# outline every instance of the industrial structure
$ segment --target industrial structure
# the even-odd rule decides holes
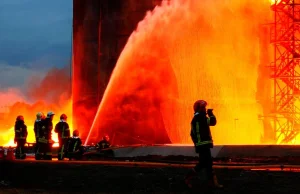
[[[299,107],[300,103],[299,99],[300,95],[300,24],[300,4],[294,0],[276,0],[271,8],[274,13],[274,22],[271,29],[271,42],[274,46],[274,60],[271,65],[274,82],[274,108],[272,112],[274,120],[274,125],[273,127],[276,133],[276,142],[280,144],[291,143],[300,132],[300,111]]]
[[[72,72],[73,116],[73,123],[81,132],[82,138],[85,139],[91,126],[97,110],[112,72],[119,56],[127,41],[132,32],[136,29],[137,24],[145,17],[147,11],[152,10],[155,6],[160,4],[161,0],[100,0],[73,0],[73,59]]]

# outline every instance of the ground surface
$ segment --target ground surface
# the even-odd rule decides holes
[[[76,193],[206,193],[225,194],[234,193],[241,194],[274,193],[287,193],[291,194],[300,192],[300,173],[290,172],[247,171],[241,170],[218,170],[219,179],[226,187],[222,190],[215,190],[211,192],[191,191],[187,189],[183,181],[185,175],[189,169],[171,168],[148,168],[126,167],[121,167],[94,165],[71,164],[67,161],[63,163],[55,163],[54,160],[51,164],[43,163],[10,163],[8,164],[0,163],[1,170],[0,173],[0,194],[20,194],[24,193],[33,194]]]

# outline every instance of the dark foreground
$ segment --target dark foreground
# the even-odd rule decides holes
[[[300,192],[300,173],[290,172],[278,172],[239,170],[222,169],[217,171],[221,183],[225,185],[224,190],[215,190],[211,192],[190,191],[182,181],[188,169],[176,168],[149,168],[127,167],[104,166],[95,164],[72,164],[67,161],[60,163],[54,161],[50,163],[34,163],[29,161],[26,163],[0,163],[0,194],[4,193],[19,194],[26,193],[30,194],[71,193],[212,193],[221,194],[238,193],[242,194],[265,193],[287,193],[291,194]]]

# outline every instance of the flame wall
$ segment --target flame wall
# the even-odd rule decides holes
[[[160,110],[164,116],[164,123],[172,143],[190,143],[189,126],[192,102],[197,99],[204,98],[208,100],[211,107],[215,109],[220,124],[213,129],[213,134],[216,144],[254,144],[267,143],[274,134],[268,121],[258,115],[263,115],[270,110],[269,104],[271,98],[269,73],[267,67],[269,63],[268,51],[269,43],[269,33],[263,28],[270,20],[269,1],[234,0],[222,2],[216,0],[212,1],[175,0],[156,9],[145,18],[131,36],[119,59],[102,102],[99,107],[93,130],[113,134],[120,131],[131,134],[132,127],[149,137],[148,131],[154,128],[158,133],[161,129],[155,129],[156,120],[149,116],[145,119],[138,117],[155,112],[155,108],[162,106]],[[163,67],[167,67],[171,64],[173,72],[164,73]],[[124,144],[129,143],[126,139],[120,139],[117,143]],[[123,122],[121,126],[115,126],[114,123],[119,120]],[[178,92],[169,88],[170,85],[176,85]],[[174,72],[177,84],[172,79]],[[156,105],[150,102],[157,99]],[[118,109],[111,110],[117,105]],[[173,110],[175,106],[176,115]],[[169,82],[165,86],[165,81]]]
[[[74,47],[73,80],[73,92],[74,126],[78,126],[84,139],[85,139],[92,124],[96,110],[101,100],[109,80],[118,58],[132,32],[136,29],[137,23],[143,19],[147,10],[151,10],[157,5],[161,3],[161,0],[104,0],[100,1],[94,0],[74,0]],[[262,115],[267,115],[272,108],[269,102],[272,95],[270,91],[271,87],[271,83],[267,75],[271,75],[267,66],[270,62],[268,50],[270,46],[268,26],[261,25],[260,34],[259,53],[260,51],[258,70],[256,101],[262,106]],[[165,125],[169,123],[163,123],[160,112],[153,111],[153,115],[159,115],[154,119],[159,127],[158,131],[162,131],[159,139],[155,132],[150,132],[146,134],[148,140],[156,143],[161,142],[165,143],[170,141],[165,133]],[[274,143],[275,134],[268,118],[261,117],[264,131],[260,138],[262,143]],[[89,142],[99,139],[104,134],[100,134],[97,126],[92,135]],[[126,133],[116,136],[124,140],[124,135],[128,134],[140,137],[142,135],[135,131],[130,131],[126,130]],[[138,143],[139,139],[132,139],[132,142],[127,140],[127,143]],[[170,76],[169,81],[175,82]],[[259,10],[261,8],[251,8]],[[237,123],[242,122],[237,119]]]

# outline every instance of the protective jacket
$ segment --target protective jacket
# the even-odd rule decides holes
[[[25,124],[23,120],[18,120],[20,121],[16,121],[14,129],[15,133],[15,140],[19,140],[22,139],[26,140],[28,134],[27,130],[27,126]]]
[[[101,141],[97,143],[97,144],[98,149],[102,150],[100,149],[105,149],[110,147],[110,142],[106,140],[101,140]]]
[[[52,137],[51,133],[53,128],[53,124],[51,120],[49,119],[51,118],[47,118],[41,121],[41,130],[39,132],[39,136],[38,141],[41,143],[50,143],[51,139],[52,141]]]
[[[78,137],[71,137],[70,139],[69,137],[68,144],[68,152],[75,152],[79,150],[82,144],[82,142],[80,138]]]
[[[40,136],[41,131],[42,127],[42,120],[36,120],[34,124],[34,131],[36,139],[38,139]]]
[[[58,139],[60,139],[69,138],[70,136],[70,131],[68,123],[62,120],[56,124],[54,132],[55,131],[57,134],[58,132]]]
[[[51,119],[49,118],[47,118],[43,120],[44,124],[44,125],[46,128],[46,132],[45,137],[47,140],[51,140],[52,138],[52,133],[51,135],[53,128],[53,123]]]
[[[195,147],[202,146],[206,146],[213,147],[213,141],[210,129],[210,126],[215,126],[217,122],[216,119],[215,115],[211,113],[211,114],[207,116],[206,112],[196,112],[191,122],[191,137],[195,146]]]

